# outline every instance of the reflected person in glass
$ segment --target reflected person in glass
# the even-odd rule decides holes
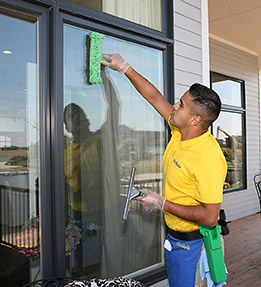
[[[163,196],[148,190],[141,190],[146,196],[138,198],[144,206],[153,209],[163,210],[168,234],[164,245],[167,271],[170,287],[195,286],[197,266],[203,245],[203,239],[199,231],[199,224],[210,226],[215,226],[218,220],[223,194],[223,185],[226,177],[227,165],[221,149],[217,142],[211,134],[208,128],[218,117],[221,109],[221,102],[217,93],[201,84],[192,84],[176,104],[172,105],[166,101],[162,94],[147,80],[137,72],[118,54],[103,55],[109,62],[101,61],[102,64],[125,75],[131,82],[137,90],[158,112],[168,123],[172,137],[166,148],[163,159]]]
[[[72,135],[72,138],[65,137],[64,158],[65,190],[65,196],[67,227],[71,227],[72,223],[77,223],[82,237],[75,250],[66,245],[67,256],[73,251],[71,258],[72,263],[68,264],[68,269],[72,269],[72,276],[94,276],[88,270],[90,264],[95,272],[99,272],[102,276],[118,265],[112,266],[108,266],[111,259],[115,257],[115,250],[117,250],[117,244],[115,238],[115,218],[120,220],[120,211],[116,209],[104,208],[104,202],[110,206],[117,206],[119,199],[120,189],[120,183],[118,169],[117,152],[118,154],[117,143],[118,123],[120,104],[117,93],[117,89],[113,86],[110,77],[105,72],[104,67],[101,72],[102,80],[102,94],[107,104],[105,121],[100,128],[93,132],[90,129],[90,121],[80,104],[72,103],[68,104],[64,110],[64,121],[66,130]],[[67,242],[76,242],[69,233],[66,237]],[[113,225],[114,233],[110,233]]]
[[[82,275],[83,271],[83,230],[83,223],[95,213],[94,209],[86,198],[91,197],[94,190],[97,198],[99,198],[98,194],[100,193],[100,153],[101,147],[100,134],[100,130],[93,133],[89,130],[90,123],[82,108],[78,104],[72,103],[66,106],[64,110],[64,121],[67,131],[72,134],[73,138],[71,139],[65,139],[64,161],[65,189],[66,215],[66,254],[69,255],[73,249],[76,268],[73,275]],[[74,242],[73,246],[70,246],[69,242]],[[99,222],[95,222],[95,224],[99,224]]]

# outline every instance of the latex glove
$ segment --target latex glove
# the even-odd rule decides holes
[[[158,209],[163,211],[166,199],[166,198],[163,197],[155,192],[150,191],[145,189],[141,190],[141,192],[147,195],[143,196],[137,197],[134,199],[141,201],[144,206],[151,209]]]
[[[103,54],[103,57],[108,60],[110,61],[108,62],[107,62],[103,60],[102,59],[101,64],[102,64],[116,71],[118,71],[122,73],[123,75],[127,71],[130,66],[128,63],[126,63],[124,59],[118,54]]]

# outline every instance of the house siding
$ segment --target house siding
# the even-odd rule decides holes
[[[175,76],[175,101],[181,97],[193,82],[202,82],[202,49],[201,26],[201,0],[193,1],[186,1],[176,0],[174,3],[174,38],[175,42],[174,47],[175,52],[174,56]]]
[[[244,80],[245,82],[246,108],[246,138],[247,168],[247,189],[242,191],[228,193],[224,194],[224,198],[222,206],[226,211],[227,219],[231,221],[256,213],[259,209],[259,205],[257,196],[253,181],[254,175],[260,172],[260,122],[259,91],[258,68],[258,57],[213,39],[210,39],[210,67],[211,71],[223,74]]]

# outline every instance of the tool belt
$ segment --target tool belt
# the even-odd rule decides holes
[[[171,235],[173,237],[180,240],[189,241],[200,239],[203,237],[200,232],[199,230],[196,230],[188,232],[183,232],[177,231],[170,229],[166,224],[166,229],[167,233]]]

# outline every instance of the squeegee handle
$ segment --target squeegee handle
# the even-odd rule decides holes
[[[140,191],[138,196],[145,196],[147,195],[141,192]]]
[[[108,62],[109,62],[109,60],[104,58],[103,56],[102,59],[102,60]]]

